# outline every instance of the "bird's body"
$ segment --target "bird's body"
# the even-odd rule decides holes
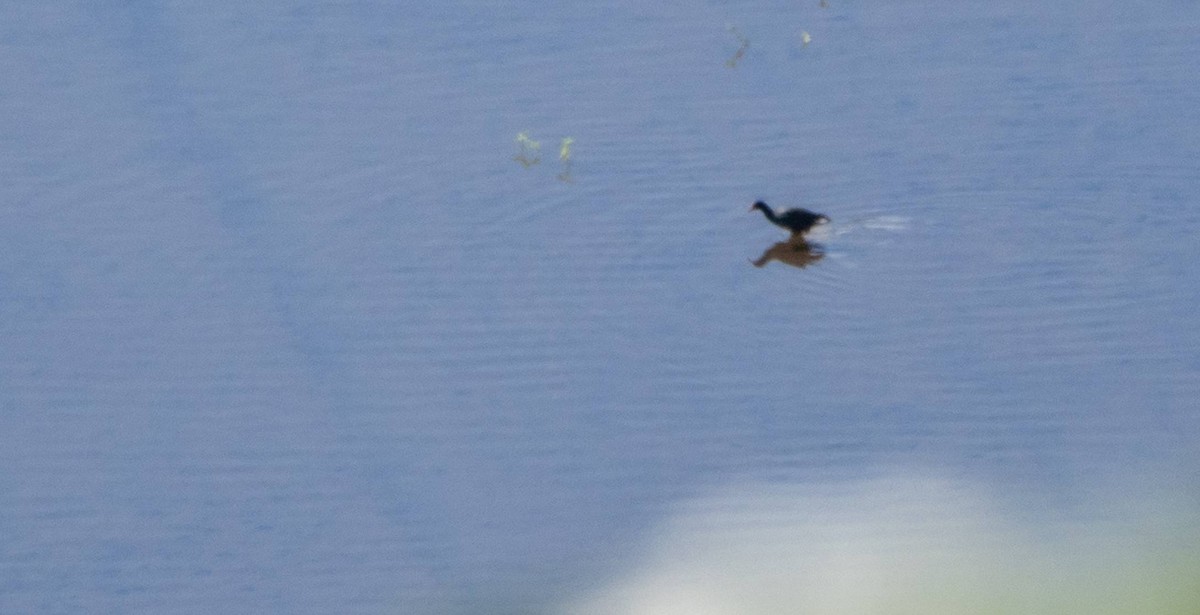
[[[830,221],[827,216],[801,208],[786,209],[777,214],[767,205],[761,201],[756,201],[751,207],[751,211],[756,210],[762,211],[766,218],[777,226],[788,230],[795,236],[801,236],[819,223]]]

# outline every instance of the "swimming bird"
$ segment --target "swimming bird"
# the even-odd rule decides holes
[[[768,205],[761,201],[756,201],[749,210],[761,210],[768,220],[780,227],[788,230],[795,236],[801,236],[820,222],[830,222],[827,216],[801,208],[796,208],[784,210],[777,215]]]

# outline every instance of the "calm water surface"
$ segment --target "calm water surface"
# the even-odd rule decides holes
[[[573,3],[10,3],[0,9],[0,605],[4,613],[872,613],[877,612],[1192,613],[1200,601],[1200,317],[1200,113],[1200,6],[1186,2],[813,2],[655,3]],[[813,234],[819,259],[772,250],[784,234],[747,209],[753,199],[820,210],[834,221]]]

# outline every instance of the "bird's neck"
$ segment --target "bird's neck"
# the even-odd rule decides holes
[[[773,223],[779,224],[779,220],[772,209],[765,205],[760,209],[767,219]]]

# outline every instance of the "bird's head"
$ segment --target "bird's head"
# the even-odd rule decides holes
[[[760,210],[765,211],[767,208],[766,204],[760,200],[755,202],[751,206],[749,211]]]

